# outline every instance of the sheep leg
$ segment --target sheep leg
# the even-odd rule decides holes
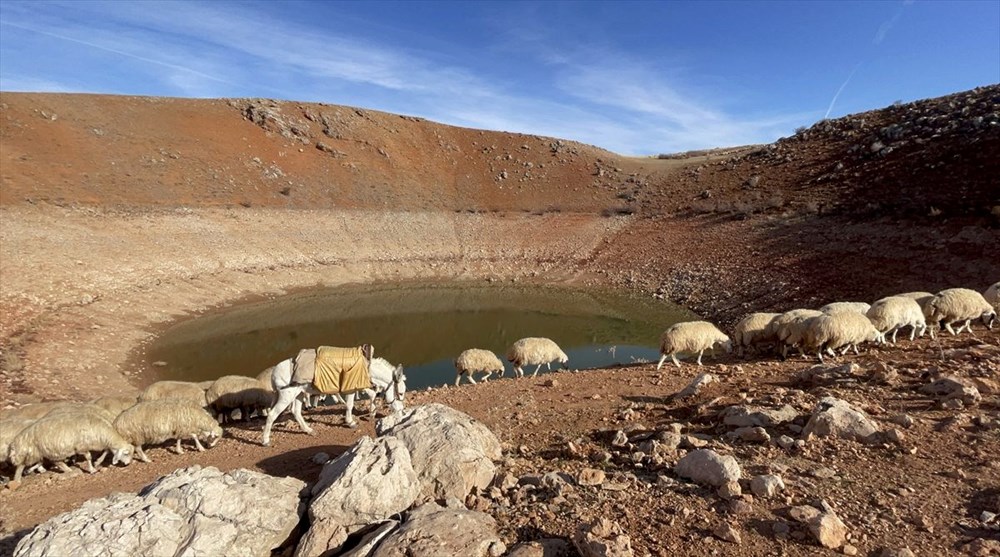
[[[104,450],[101,454],[94,462],[95,466],[100,466],[108,454],[108,450]]]
[[[91,474],[96,473],[96,469],[94,467],[91,453],[88,451],[84,451],[82,455],[84,458],[84,462],[85,466],[80,466],[81,469]]]
[[[20,482],[25,466],[23,465],[18,465],[16,468],[14,476],[12,481],[15,482]]]
[[[42,463],[37,463],[27,469],[27,473],[31,474],[32,473],[41,473],[45,471],[45,469]]]
[[[458,373],[456,376],[455,384],[454,384],[456,387],[460,385],[460,382],[463,375],[462,373]],[[475,384],[475,382],[473,379],[472,383]]]
[[[817,352],[818,360],[819,358],[820,363],[824,363],[823,354],[824,351],[821,347]]]
[[[200,452],[204,452],[205,449],[201,444],[196,434],[193,434],[192,437],[193,440],[197,450]]]
[[[181,444],[181,439],[179,436],[176,441],[175,449],[175,453],[178,454],[184,454],[184,451]]]
[[[895,345],[897,341],[897,335],[899,328],[894,328],[892,331],[891,344]]]
[[[951,323],[950,323],[945,322],[944,325],[945,329],[954,336],[957,336],[957,334],[953,328],[952,329]]]
[[[134,453],[139,460],[146,463],[150,463],[152,461],[148,457],[144,452],[141,445],[134,445]]]
[[[664,354],[662,354],[660,359],[657,365],[656,369],[659,370],[662,366],[668,355]]]
[[[60,461],[56,463],[56,465],[63,473],[71,473],[72,470],[70,468],[64,461]]]
[[[533,377],[537,376],[538,373],[542,365],[543,364],[538,364],[532,376]]]
[[[671,354],[670,356],[674,364],[679,368],[681,367],[681,365],[675,354]]]

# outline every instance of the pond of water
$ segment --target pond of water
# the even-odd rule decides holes
[[[155,363],[162,378],[196,381],[210,380],[228,374],[253,375],[304,348],[373,344],[377,355],[405,366],[409,390],[455,382],[454,358],[466,348],[489,348],[505,361],[507,378],[513,369],[503,356],[515,339],[531,336],[551,337],[569,355],[569,368],[582,369],[657,360],[659,336],[670,324],[695,317],[691,312],[664,302],[601,290],[583,290],[560,287],[475,285],[450,283],[442,285],[410,284],[350,286],[288,295],[270,301],[240,305],[179,322],[164,329],[139,357],[149,363]]]

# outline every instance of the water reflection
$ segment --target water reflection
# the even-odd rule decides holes
[[[291,295],[272,301],[237,306],[175,324],[165,329],[140,357],[147,362],[166,362],[158,369],[164,378],[202,381],[228,374],[253,375],[302,348],[322,345],[349,346],[370,343],[376,347],[376,354],[406,367],[410,389],[454,382],[453,358],[464,349],[476,347],[492,350],[502,358],[510,343],[525,336],[545,336],[554,339],[570,357],[569,366],[577,369],[656,360],[658,335],[672,323],[694,317],[687,311],[667,303],[604,291],[546,287],[464,285],[451,283],[444,285],[413,285],[353,286]]]

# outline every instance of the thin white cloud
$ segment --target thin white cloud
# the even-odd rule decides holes
[[[144,65],[149,78],[160,82],[164,94],[204,97],[221,96],[269,96],[344,104],[422,116],[445,123],[574,139],[627,154],[642,154],[771,141],[814,115],[780,114],[762,118],[738,118],[721,109],[694,86],[696,78],[678,79],[679,68],[628,57],[611,49],[564,44],[549,47],[544,31],[507,35],[507,40],[526,42],[514,46],[546,71],[545,78],[526,85],[489,73],[474,60],[465,62],[434,52],[416,53],[398,45],[330,27],[312,27],[269,17],[252,5],[241,5],[239,12],[221,3],[162,2],[63,3],[17,4],[4,10],[4,25],[67,41]]]

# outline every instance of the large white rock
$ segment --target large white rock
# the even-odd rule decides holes
[[[411,511],[402,525],[382,540],[372,557],[431,557],[452,556],[475,557],[497,557],[505,552],[506,548],[497,533],[495,520],[487,514],[463,509],[443,508],[434,503],[428,503]]]
[[[325,465],[312,491],[314,497],[309,506],[310,528],[298,545],[295,555],[299,557],[315,557],[329,552],[336,553],[350,535],[363,529],[370,524],[380,522],[409,508],[420,493],[421,485],[411,465],[409,451],[398,438],[387,436],[375,440],[364,436],[347,451]]]
[[[502,454],[499,440],[486,426],[464,413],[440,404],[428,404],[411,408],[397,415],[380,420],[377,428],[379,435],[391,435],[402,441],[409,451],[412,465],[421,481],[423,499],[446,500],[451,497],[463,501],[474,488],[487,489],[497,472],[493,461],[501,458]]]
[[[826,397],[818,402],[809,421],[802,432],[802,438],[807,440],[814,436],[832,436],[864,442],[877,442],[878,426],[862,410],[855,408],[849,403],[843,400],[832,397]]]
[[[742,474],[741,468],[734,457],[727,455],[723,456],[710,449],[699,449],[689,453],[679,460],[674,469],[676,474],[700,484],[705,484],[717,487],[725,485],[731,482],[738,482]]]
[[[225,473],[213,467],[194,466],[178,470],[143,488],[138,495],[118,494],[86,502],[78,509],[55,517],[40,525],[20,542],[15,550],[15,556],[56,555],[121,556],[125,557],[158,556],[190,557],[216,555],[266,556],[286,542],[305,510],[301,497],[305,483],[293,478],[278,478],[243,469]]]
[[[132,494],[117,493],[108,497],[89,500],[75,510],[58,515],[39,525],[19,542],[14,551],[14,557],[28,557],[84,555],[92,557],[126,557],[152,555],[176,556],[186,535],[187,520],[170,509]]]

